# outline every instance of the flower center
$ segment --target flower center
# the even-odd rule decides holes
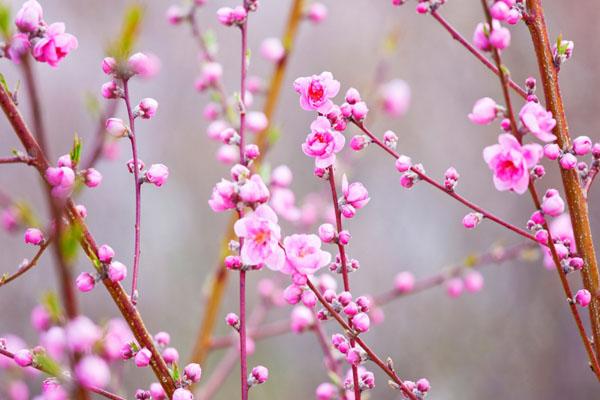
[[[322,85],[319,81],[312,81],[308,89],[308,97],[309,97],[311,101],[316,102],[321,101],[324,95],[324,89]]]

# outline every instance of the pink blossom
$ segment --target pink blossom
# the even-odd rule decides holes
[[[527,102],[522,108],[519,113],[519,117],[524,126],[535,136],[540,140],[546,142],[550,142],[556,140],[556,136],[551,133],[556,124],[556,120],[553,118],[552,113],[548,111],[537,102]]]
[[[413,290],[415,283],[415,278],[412,272],[404,271],[397,274],[394,280],[394,289],[400,293],[407,293]]]
[[[71,350],[77,352],[88,352],[92,347],[101,337],[101,331],[90,319],[81,315],[68,322],[66,329],[67,342]]]
[[[592,147],[592,143],[591,139],[587,136],[577,136],[573,141],[573,150],[577,156],[582,156],[587,154],[591,151]]]
[[[160,188],[167,180],[169,175],[169,168],[162,164],[152,164],[148,170],[146,171],[145,176],[146,180],[151,183]]]
[[[267,187],[262,179],[259,174],[254,174],[240,187],[239,192],[239,196],[242,201],[248,204],[257,203],[264,203],[268,201],[270,195],[269,191]]]
[[[314,274],[317,270],[329,264],[331,260],[331,254],[321,250],[321,241],[317,235],[311,234],[294,234],[285,238],[283,242],[286,256],[286,264],[282,271],[287,274],[291,274],[296,273],[304,275]]]
[[[237,221],[234,226],[234,230],[237,236],[244,239],[240,254],[243,263],[249,265],[255,265],[264,264],[272,270],[280,270],[283,266],[285,259],[284,251],[279,246],[279,241],[281,237],[281,230],[278,224],[277,214],[267,205],[264,204],[259,206],[252,212]]]
[[[14,362],[19,366],[24,368],[29,366],[32,365],[33,359],[33,355],[30,350],[26,349],[22,349],[14,353]]]
[[[315,395],[316,395],[316,400],[333,400],[336,398],[338,391],[336,386],[331,383],[326,382],[322,383],[317,387]]]
[[[160,69],[160,60],[155,55],[138,52],[130,56],[127,62],[128,67],[133,73],[138,75],[143,78],[150,78],[156,75]]]
[[[545,214],[555,217],[559,216],[564,212],[565,208],[565,204],[559,193],[556,189],[548,189],[545,194],[542,203],[541,208]]]
[[[269,376],[269,372],[267,368],[259,365],[253,368],[250,375],[253,379],[255,384],[261,384],[267,381]]]
[[[127,135],[129,131],[128,127],[125,124],[122,119],[118,118],[108,118],[105,123],[105,128],[108,133],[113,136],[117,138],[123,137]]]
[[[296,306],[292,311],[290,318],[290,325],[292,332],[296,333],[300,333],[311,327],[314,324],[315,320],[313,313],[310,309],[304,306]]]
[[[468,116],[471,121],[472,122],[479,125],[487,125],[494,121],[497,115],[497,106],[496,102],[492,99],[488,97],[485,97],[478,100],[475,104],[472,112]]]
[[[239,152],[236,146],[230,145],[223,145],[218,149],[217,154],[217,160],[224,164],[230,164],[238,159]]]
[[[15,24],[21,32],[27,32],[27,33],[36,31],[42,23],[43,15],[43,10],[41,5],[35,0],[27,0],[21,7],[17,13],[15,17]]]
[[[98,249],[98,256],[99,260],[103,263],[110,263],[115,254],[114,250],[108,245],[104,244],[105,245],[101,245]]]
[[[345,142],[345,138],[341,133],[332,130],[330,121],[324,117],[320,116],[311,123],[311,132],[307,137],[305,143],[302,144],[302,149],[305,154],[311,157],[315,158],[315,164],[317,168],[327,168],[335,162],[336,156],[335,154],[342,150]]]
[[[252,133],[257,133],[262,131],[268,127],[268,119],[264,113],[260,112],[253,111],[247,113],[246,118],[247,127]]]
[[[19,64],[23,56],[24,56],[30,51],[31,45],[27,34],[21,33],[15,33],[12,37],[8,45],[7,52],[8,58],[12,60],[15,64]]]
[[[483,217],[484,216],[480,213],[473,213],[473,212],[466,215],[465,215],[462,221],[463,226],[468,229],[474,229],[481,221]]]
[[[294,89],[300,96],[300,104],[303,109],[308,111],[315,110],[324,114],[328,112],[334,104],[330,99],[334,97],[338,94],[340,87],[340,83],[333,79],[333,75],[326,70],[319,75],[314,75],[310,77],[303,77],[297,78],[294,82]]]
[[[199,364],[195,363],[191,363],[187,365],[186,365],[184,369],[184,376],[192,382],[198,382],[200,379],[202,374],[202,370]]]
[[[323,21],[327,16],[328,12],[327,7],[323,4],[319,2],[312,2],[309,7],[307,14],[308,19],[313,23],[319,23]]]
[[[186,15],[184,10],[180,6],[176,5],[172,5],[167,9],[166,14],[166,15],[168,22],[172,25],[176,25],[182,22],[184,19]]]
[[[568,214],[562,214],[551,222],[549,227],[551,235],[554,240],[567,241],[569,244],[569,248],[565,250],[571,253],[576,253],[576,244],[570,217]],[[549,269],[554,268],[555,265],[549,249],[543,245],[542,249],[544,253],[544,266]]]
[[[121,358],[121,349],[133,340],[133,336],[129,327],[123,319],[117,318],[113,318],[106,324],[106,333],[102,341],[103,347],[103,356],[112,361],[117,360]]]
[[[295,196],[292,190],[285,188],[274,187],[271,192],[271,196],[270,203],[276,213],[286,220],[294,222],[299,220],[301,216],[301,212],[295,203]]]
[[[105,361],[99,357],[94,355],[90,355],[84,357],[77,365],[75,369],[75,374],[80,384],[86,388],[93,388],[91,387],[101,388],[105,387],[110,381],[110,371]]]
[[[332,242],[336,237],[337,232],[336,231],[335,227],[331,224],[327,223],[320,225],[318,229],[318,234],[320,238],[323,242],[328,243]]]
[[[472,38],[473,43],[479,50],[486,51],[490,50],[490,44],[487,32],[489,33],[489,25],[486,23],[479,23],[476,27],[473,36],[473,40]]]
[[[161,354],[166,363],[170,365],[178,361],[179,359],[179,355],[178,351],[174,348],[172,347],[168,347],[163,350],[162,354]]]
[[[365,313],[357,313],[352,319],[352,323],[355,329],[359,332],[365,332],[369,330],[370,325],[370,321],[369,316]]]
[[[587,290],[585,289],[582,289],[578,290],[574,298],[575,302],[581,306],[582,307],[587,307],[590,303],[592,299],[591,293]]]
[[[51,317],[45,306],[41,305],[36,305],[32,310],[30,317],[30,321],[32,326],[39,332],[45,331],[50,327],[51,321]]]
[[[493,28],[489,36],[489,43],[494,47],[499,50],[506,49],[510,45],[511,37],[510,31],[506,28],[501,26],[498,21],[494,20],[492,24]]]
[[[280,39],[272,37],[263,40],[260,47],[260,52],[262,56],[267,60],[273,62],[277,62],[281,60],[285,55],[285,50],[282,43]]]
[[[37,61],[48,63],[51,67],[56,67],[61,60],[71,51],[78,47],[78,41],[74,36],[65,32],[65,27],[64,23],[53,23],[47,27],[45,36],[35,43],[33,50],[33,55]]]
[[[550,160],[555,160],[559,158],[562,152],[561,151],[560,147],[555,143],[549,143],[551,144],[546,144],[544,147],[544,155]]]
[[[406,114],[410,104],[411,96],[410,86],[404,81],[399,79],[395,79],[383,85],[380,90],[380,96],[382,100],[384,110],[390,117],[400,117]]]
[[[231,26],[235,24],[239,24],[243,23],[247,15],[246,9],[242,6],[238,6],[234,8],[226,7],[219,8],[217,11],[217,17],[220,23],[226,26]]]
[[[475,270],[470,270],[463,278],[464,286],[467,291],[473,293],[481,291],[484,285],[484,279],[481,273]]]
[[[100,172],[93,168],[88,168],[85,172],[84,176],[85,180],[85,183],[87,187],[94,188],[100,185],[102,181],[102,175]]]
[[[83,272],[77,277],[76,281],[76,285],[78,289],[82,292],[88,292],[92,290],[95,286],[95,278],[90,274],[86,272]]]
[[[145,367],[149,365],[152,357],[152,354],[150,350],[145,347],[141,349],[140,349],[135,356],[134,362],[137,367]]]
[[[123,264],[117,261],[112,261],[109,265],[107,271],[107,275],[109,279],[113,282],[119,282],[125,279],[127,275],[127,267]]]
[[[136,109],[141,118],[145,119],[149,119],[153,117],[156,113],[158,107],[158,103],[155,99],[151,98],[145,98],[141,100]]]
[[[573,154],[569,153],[565,153],[559,158],[559,163],[562,168],[566,170],[570,170],[576,167],[577,163],[577,159]]]
[[[293,179],[293,175],[291,169],[286,165],[281,165],[272,170],[271,176],[271,185],[275,185],[281,187],[286,187],[290,185]]]
[[[446,291],[448,295],[452,298],[456,298],[460,296],[462,293],[464,289],[464,285],[463,281],[459,278],[451,278],[453,279],[449,279],[446,283]]]
[[[483,156],[485,161],[493,172],[494,176],[493,178],[496,189],[500,191],[512,190],[519,194],[523,193],[527,190],[529,182],[529,169],[536,165],[540,159],[543,151],[541,145],[535,144],[521,145],[513,135],[509,134],[501,134],[498,138],[499,144],[492,145],[485,148],[483,152]]]
[[[235,208],[236,189],[234,183],[226,180],[222,178],[221,182],[217,183],[213,189],[211,197],[208,202],[212,210],[216,212],[220,212]]]
[[[341,205],[342,213],[345,217],[350,218],[354,215],[357,210],[365,206],[370,200],[367,189],[359,182],[354,182],[349,185],[345,173],[342,178],[342,191],[344,200],[344,204]]]

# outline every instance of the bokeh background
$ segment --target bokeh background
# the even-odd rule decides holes
[[[320,25],[302,24],[275,118],[283,136],[268,157],[270,165],[288,164],[296,175],[292,186],[299,199],[325,186],[312,176],[313,162],[299,150],[313,115],[300,109],[291,85],[295,77],[330,70],[346,89],[352,85],[365,93],[374,91],[372,85],[386,36],[398,32],[398,47],[387,57],[384,79],[401,78],[412,88],[411,108],[405,117],[391,120],[380,113],[370,125],[376,133],[392,128],[400,136],[399,150],[422,162],[431,176],[440,177],[451,164],[460,171],[459,193],[521,226],[533,210],[529,197],[497,192],[480,154],[483,147],[496,141],[497,127],[474,127],[466,117],[476,99],[485,96],[502,97],[497,79],[453,40],[431,17],[415,15],[413,4],[394,9],[388,1],[352,0],[325,0],[330,16]],[[385,306],[386,321],[365,336],[379,354],[393,357],[400,375],[407,378],[429,377],[433,387],[430,399],[597,399],[600,388],[587,368],[587,361],[555,273],[536,262],[517,261],[485,268],[485,290],[450,300],[441,287]],[[208,140],[201,112],[209,97],[197,93],[192,85],[199,71],[196,47],[186,26],[170,27],[164,17],[169,1],[145,1],[146,15],[137,49],[157,53],[163,64],[157,78],[132,84],[133,98],[154,97],[161,103],[156,118],[139,123],[139,149],[145,163],[162,162],[170,167],[170,179],[164,188],[146,187],[143,192],[142,253],[139,308],[151,332],[168,329],[184,360],[191,351],[204,307],[203,288],[217,258],[219,243],[229,216],[211,212],[207,204],[213,184],[229,171],[215,162],[216,144]],[[352,232],[351,255],[361,261],[361,270],[351,276],[353,293],[378,293],[390,288],[394,274],[405,269],[422,278],[497,243],[514,244],[522,239],[486,221],[475,231],[465,231],[460,222],[466,208],[423,183],[410,190],[401,189],[391,159],[374,147],[352,158],[351,179],[364,181],[371,195],[371,203],[347,224]],[[43,1],[46,21],[62,20],[79,40],[79,49],[67,57],[57,69],[35,64],[53,159],[68,151],[74,132],[83,137],[85,154],[98,121],[85,108],[87,94],[99,95],[99,87],[106,79],[99,67],[106,45],[118,30],[126,2],[114,0],[101,1]],[[597,112],[600,101],[597,62],[600,56],[600,9],[592,0],[576,2],[545,1],[550,34],[575,41],[575,55],[560,72],[571,132],[600,139]],[[313,399],[314,388],[326,379],[321,352],[313,335],[288,335],[258,343],[250,364],[265,364],[272,370],[269,383],[253,390],[254,399]],[[87,206],[89,227],[100,243],[111,243],[121,261],[132,265],[134,207],[133,188],[124,163],[130,158],[128,143],[122,140],[119,160],[98,164],[105,178],[100,188],[85,191],[79,201]],[[57,287],[51,257],[44,257],[40,265],[21,279],[0,289],[0,333],[13,332],[35,345],[36,336],[29,323],[29,313],[43,291]],[[264,0],[250,21],[251,74],[268,77],[273,67],[257,55],[263,38],[280,35],[283,31],[290,0]],[[239,86],[239,34],[216,24],[215,9],[236,2],[210,1],[200,14],[201,26],[214,28],[220,44],[219,60],[226,66],[224,80],[229,93]],[[48,215],[36,174],[24,166],[2,166],[0,188],[18,199],[26,199],[40,215]],[[517,83],[538,74],[527,29],[522,23],[512,29],[512,44],[503,57]],[[440,11],[468,38],[483,17],[479,1],[451,1]],[[24,257],[31,257],[32,249],[23,245],[21,234],[0,233],[0,273],[13,271]],[[99,322],[119,314],[102,287],[79,297],[84,313]],[[130,398],[137,387],[147,387],[153,377],[149,369],[126,368],[125,392]],[[0,147],[2,155],[19,146],[4,118],[0,118]],[[216,399],[233,399],[238,395],[237,367]],[[374,399],[396,399],[379,371]],[[600,225],[599,188],[589,195],[593,224]],[[1,70],[12,87],[21,78],[15,66],[4,60]],[[230,285],[221,314],[237,309],[236,289]],[[207,378],[221,353],[217,352],[202,367]],[[75,273],[91,270],[86,258],[79,257]],[[270,314],[270,321],[286,317],[289,306]],[[543,186],[558,183],[556,171],[552,168]],[[250,274],[253,286],[259,277],[273,276],[269,270]],[[30,115],[22,90],[20,106],[26,116]],[[257,97],[253,109],[260,109],[263,99]],[[581,286],[578,277],[571,278],[574,288]],[[228,333],[222,322],[216,331]]]

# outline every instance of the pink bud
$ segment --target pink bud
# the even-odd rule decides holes
[[[154,339],[159,346],[164,347],[168,346],[170,342],[170,335],[166,332],[162,331],[157,333],[154,337]]]
[[[173,393],[173,395],[172,400],[193,400],[194,396],[193,395],[189,390],[182,388],[177,388]]]
[[[194,383],[199,381],[201,379],[202,371],[202,370],[199,364],[195,363],[189,363],[184,369],[184,373],[187,379]]]
[[[110,371],[105,361],[100,357],[93,355],[89,355],[80,360],[75,369],[75,374],[80,384],[86,388],[102,388],[109,384],[110,378]]]
[[[225,265],[227,269],[233,270],[237,270],[241,268],[242,264],[241,260],[239,256],[235,256],[231,255],[225,258]]]
[[[14,354],[14,360],[17,365],[21,367],[27,367],[32,365],[33,361],[33,355],[30,350],[26,349],[21,349],[23,350],[16,351]]]
[[[490,8],[490,12],[494,20],[504,21],[508,16],[510,9],[505,3],[501,1],[498,1],[494,3],[494,5]]]
[[[118,89],[118,85],[114,81],[111,81],[104,83],[101,88],[101,96],[107,99],[113,99],[117,98]]]
[[[146,171],[145,176],[146,180],[151,183],[160,188],[167,180],[169,175],[168,167],[162,164],[152,164],[148,170]]]
[[[172,5],[167,9],[166,13],[167,21],[172,25],[176,25],[180,23],[184,20],[185,16],[185,12],[184,11],[180,6],[176,5]]]
[[[43,234],[40,229],[34,228],[30,228],[25,231],[24,239],[26,244],[39,245],[43,244],[44,238]]]
[[[417,388],[420,392],[425,393],[429,391],[431,387],[429,381],[425,378],[421,378],[416,382]],[[500,1],[495,4],[505,4]]]
[[[160,62],[157,57],[153,55],[149,55],[139,52],[129,57],[127,62],[128,66],[132,72],[138,75],[143,78],[149,78],[153,76],[157,73],[160,68]]]
[[[592,142],[590,138],[586,136],[580,136],[576,138],[575,138],[573,142],[573,151],[574,151],[576,155],[582,156],[587,154],[591,151],[592,147]]]
[[[349,243],[351,236],[351,235],[348,231],[344,230],[339,232],[339,236],[338,237],[339,243],[343,245],[347,245]]]
[[[100,185],[102,181],[102,175],[100,172],[93,168],[88,168],[85,172],[85,185],[91,188],[94,188]]]
[[[260,152],[258,146],[254,144],[249,144],[245,146],[244,151],[245,158],[249,160],[254,160],[260,156]]]
[[[383,137],[384,143],[387,147],[394,149],[397,147],[398,137],[393,131],[389,130],[384,133]]]
[[[162,356],[166,363],[170,365],[177,362],[179,359],[179,354],[178,352],[175,348],[171,347],[170,347],[163,349]]]
[[[592,299],[591,293],[587,290],[585,289],[582,289],[578,290],[574,298],[575,302],[581,306],[582,307],[587,307],[590,303]]]
[[[50,326],[51,322],[51,317],[45,307],[41,305],[36,305],[38,306],[34,307],[31,313],[30,320],[31,324],[38,332],[42,332],[47,330]]]
[[[320,225],[318,229],[318,233],[321,240],[325,243],[330,243],[335,239],[336,235],[336,231],[335,227],[331,224],[327,223]]]
[[[106,131],[111,135],[117,138],[121,138],[122,137],[127,136],[129,129],[124,123],[122,119],[116,118],[110,118],[106,120],[105,127]]]
[[[271,184],[281,187],[286,187],[290,185],[293,179],[293,175],[291,169],[286,165],[280,165],[273,170],[271,174]]]
[[[365,313],[359,313],[352,318],[352,322],[355,329],[359,332],[365,332],[369,330],[370,325],[370,321],[369,316]]]
[[[307,307],[311,308],[315,306],[317,304],[318,300],[315,294],[311,291],[307,290],[302,293],[301,300],[303,304]]]
[[[350,364],[354,366],[358,366],[362,361],[362,357],[361,352],[358,348],[352,348],[347,351],[346,356],[346,361]]]
[[[565,209],[565,203],[556,189],[549,189],[545,194],[542,203],[541,207],[543,212],[548,215],[555,217],[563,213]]]
[[[302,293],[303,292],[301,288],[295,285],[290,285],[283,291],[283,296],[285,300],[288,304],[294,305],[298,303],[301,299]]]
[[[117,64],[116,60],[112,57],[105,57],[102,61],[102,66],[101,64],[102,69],[105,74],[109,75],[115,72],[117,65]]]
[[[145,119],[149,119],[153,117],[156,113],[158,107],[158,103],[155,99],[151,98],[145,98],[140,101],[137,107],[137,111],[138,111],[141,118]]]
[[[361,98],[359,93],[357,89],[353,88],[350,88],[346,93],[345,97],[345,101],[351,105],[353,105],[361,101]]]
[[[76,281],[76,285],[78,289],[82,292],[88,292],[92,290],[94,288],[95,284],[95,278],[90,274],[86,272],[82,272],[77,278]]]
[[[127,267],[123,264],[117,261],[112,261],[108,267],[107,274],[109,279],[113,282],[119,282],[125,279],[127,275]]]
[[[274,63],[280,61],[285,55],[285,50],[282,43],[280,39],[272,37],[264,39],[260,47],[260,54],[267,60]]]
[[[158,382],[155,382],[150,385],[150,390],[152,397],[153,400],[166,400],[167,398],[163,388],[162,387]]]
[[[365,102],[361,101],[353,105],[352,110],[352,115],[355,120],[360,121],[361,121],[366,117],[369,110]]]
[[[302,306],[296,306],[292,311],[290,318],[290,327],[293,333],[300,333],[304,331],[314,324],[314,317],[312,311],[306,307]]]
[[[402,173],[407,171],[411,168],[412,164],[410,157],[404,155],[400,155],[398,159],[396,160],[395,165],[397,170]]]
[[[462,294],[464,287],[463,281],[459,278],[453,278],[449,280],[448,280],[446,284],[446,290],[448,295],[452,298],[456,298],[460,296]]]
[[[510,44],[511,36],[510,31],[506,28],[502,27],[498,26],[494,26],[489,36],[489,41],[492,46],[500,50],[506,49]]]
[[[465,215],[462,221],[463,226],[468,229],[474,229],[481,221],[483,217],[483,215],[479,213],[467,213],[469,214]]]
[[[254,380],[256,384],[261,384],[267,381],[269,376],[269,372],[267,368],[263,366],[257,366],[253,368],[251,372],[251,376]]]
[[[547,231],[543,229],[539,229],[535,234],[535,238],[537,242],[543,245],[544,245],[548,243],[549,235],[548,231]]]
[[[348,317],[352,317],[358,314],[359,313],[359,309],[357,304],[354,302],[350,302],[344,307],[343,311]]]
[[[145,367],[149,365],[152,355],[152,353],[148,349],[144,347],[144,348],[140,349],[135,356],[135,360],[134,360],[137,367]]]
[[[338,391],[335,385],[331,384],[332,383],[324,382],[326,383],[321,383],[317,388],[315,393],[316,397],[316,400],[333,400],[336,398]]]
[[[557,143],[551,143],[544,146],[544,155],[550,160],[554,160],[558,159],[561,154],[561,150]]]
[[[416,12],[419,14],[426,14],[429,10],[429,3],[427,2],[419,2],[416,7]]]
[[[569,264],[572,267],[576,270],[580,270],[582,269],[584,265],[584,261],[582,258],[578,257],[574,257],[570,259]]]
[[[17,13],[15,17],[15,24],[21,32],[33,32],[37,30],[42,23],[43,14],[43,10],[40,4],[35,0],[27,0],[22,6]]]
[[[246,116],[246,121],[247,127],[250,131],[256,133],[260,132],[264,130],[268,127],[268,120],[265,114],[261,112],[248,112]]]
[[[73,166],[72,160],[71,159],[70,154],[66,154],[61,156],[60,156],[57,162],[57,166],[60,167],[65,167],[72,168]]]
[[[226,316],[225,320],[228,325],[237,329],[238,325],[239,327],[240,320],[237,314],[233,313],[228,313]]]
[[[394,282],[394,289],[400,293],[407,293],[413,290],[415,283],[415,278],[413,274],[407,271],[403,271],[396,275]]]
[[[475,104],[472,111],[468,116],[471,121],[472,122],[479,125],[487,125],[494,121],[497,115],[497,106],[496,102],[492,99],[488,97],[485,97],[478,100]]]
[[[573,154],[569,153],[564,153],[561,158],[560,156],[559,162],[562,168],[566,170],[568,170],[572,169],[576,166],[577,162],[577,159]]]
[[[114,250],[108,245],[104,244],[105,245],[101,245],[98,249],[98,256],[99,260],[103,263],[110,263],[115,254]]]
[[[512,8],[509,12],[506,18],[505,22],[511,25],[515,25],[516,24],[521,20],[522,16],[520,11],[515,8]]]
[[[310,4],[307,14],[307,16],[312,23],[319,23],[323,21],[327,17],[328,11],[325,5],[318,2],[314,2]]]
[[[354,136],[353,136],[350,143],[350,147],[355,151],[359,151],[365,148],[370,144],[370,140],[368,136],[364,135],[356,135]]]
[[[475,293],[481,291],[484,285],[484,279],[481,273],[475,270],[471,270],[465,275],[463,279],[465,288],[468,292]]]
[[[600,141],[599,143],[595,143],[592,147],[592,154],[595,159],[599,159],[600,157]]]
[[[88,212],[87,214],[87,210],[85,206],[81,204],[79,204],[75,206],[77,212],[79,216],[83,219],[87,218]]]

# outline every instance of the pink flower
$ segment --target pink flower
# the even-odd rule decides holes
[[[271,196],[270,203],[276,213],[286,220],[291,221],[298,221],[301,216],[301,212],[295,203],[295,196],[292,190],[286,188],[274,187],[271,192]]]
[[[338,391],[337,387],[330,383],[326,382],[322,383],[317,387],[315,395],[316,395],[316,400],[333,400],[336,398]]]
[[[100,172],[93,168],[88,168],[85,172],[84,177],[86,186],[91,187],[89,188],[94,188],[100,185],[102,181],[102,175]]]
[[[105,128],[108,133],[113,136],[117,138],[123,137],[127,135],[129,130],[122,119],[118,118],[108,118],[105,123]]]
[[[155,99],[151,98],[145,98],[140,101],[137,107],[137,111],[142,119],[149,119],[153,117],[156,113],[158,107],[158,103]]]
[[[285,50],[279,38],[272,38],[274,37],[264,39],[260,47],[260,52],[262,56],[267,60],[275,63],[281,60],[285,55]]]
[[[286,264],[282,271],[287,274],[297,273],[303,275],[313,274],[319,269],[330,263],[331,259],[331,254],[321,250],[321,241],[317,235],[311,234],[294,234],[285,238],[283,242],[286,256]]]
[[[559,193],[556,189],[550,189],[546,191],[543,199],[541,207],[544,213],[553,217],[557,217],[563,213],[565,209],[565,204]]]
[[[195,363],[191,363],[187,365],[186,365],[184,369],[184,376],[192,382],[198,382],[200,379],[202,374],[202,370],[199,364]]]
[[[87,292],[91,291],[94,287],[95,285],[95,281],[94,277],[90,274],[86,272],[82,272],[77,278],[76,281],[76,285],[78,289],[82,292]]]
[[[474,32],[472,41],[473,41],[474,46],[483,51],[487,51],[490,50],[490,43],[486,32],[490,33],[489,32],[489,24],[479,23],[476,27]]]
[[[143,78],[150,78],[156,75],[160,69],[160,60],[155,55],[151,54],[146,54],[139,52],[129,57],[127,64],[129,68],[133,73],[138,75]]]
[[[101,337],[101,331],[90,319],[81,315],[68,322],[66,329],[67,342],[71,350],[77,352],[88,352],[93,346]]]
[[[281,237],[281,232],[275,212],[267,205],[259,205],[254,212],[252,212],[237,221],[234,226],[234,230],[237,236],[244,239],[240,254],[243,263],[249,265],[255,265],[264,264],[272,270],[280,270],[283,266],[285,259],[285,254],[282,248],[279,247],[279,241]]]
[[[249,204],[256,203],[265,203],[269,198],[270,194],[268,189],[261,177],[257,174],[254,174],[240,187],[239,192],[239,196],[242,201]]]
[[[99,260],[103,263],[110,263],[115,254],[114,250],[108,245],[104,244],[105,245],[101,245],[98,249],[98,256]]]
[[[15,64],[19,64],[22,57],[28,53],[31,47],[31,43],[30,42],[27,34],[21,33],[15,33],[8,44],[7,53],[8,58],[12,60]]]
[[[145,347],[141,349],[140,349],[135,356],[134,362],[137,367],[145,367],[149,365],[152,357],[152,354],[150,350]]]
[[[468,116],[471,121],[472,122],[479,125],[487,125],[494,121],[497,115],[497,106],[496,102],[492,99],[488,97],[485,97],[478,100],[475,104],[472,111]]]
[[[342,191],[344,199],[344,204],[341,205],[342,214],[347,218],[352,218],[357,210],[365,206],[370,200],[367,189],[359,182],[354,182],[349,185],[345,173],[342,178]]]
[[[24,368],[25,367],[32,365],[33,361],[33,355],[30,350],[26,349],[22,349],[14,353],[14,360],[17,365]]]
[[[451,278],[453,279],[449,279],[446,283],[446,291],[448,295],[452,298],[456,298],[460,296],[462,293],[464,289],[464,285],[463,281],[459,278]]]
[[[63,360],[66,354],[65,350],[67,349],[67,339],[65,331],[62,327],[58,326],[53,326],[47,331],[43,333],[40,337],[40,343],[51,357],[57,360]]]
[[[41,305],[38,305],[33,308],[30,316],[30,320],[33,327],[39,332],[47,330],[50,326],[51,321],[51,317],[47,310],[45,306]]]
[[[286,187],[290,185],[293,179],[293,175],[291,169],[286,165],[281,165],[272,170],[271,176],[271,185],[282,187]]]
[[[236,188],[233,182],[222,179],[221,182],[217,183],[213,189],[211,197],[208,202],[212,210],[216,212],[220,212],[235,208]]]
[[[334,104],[330,99],[334,97],[338,94],[340,87],[340,83],[333,79],[333,75],[326,70],[319,75],[314,75],[310,77],[303,77],[297,78],[294,82],[294,89],[300,96],[300,104],[303,109],[308,111],[315,110],[324,114],[328,112]]]
[[[304,331],[310,327],[314,324],[315,320],[313,313],[309,308],[300,305],[295,307],[292,311],[290,318],[290,327],[293,333],[300,333]]]
[[[551,222],[549,227],[552,238],[555,240],[565,241],[569,242],[569,248],[565,250],[571,253],[576,253],[576,244],[570,217],[568,214],[562,214]],[[542,249],[544,253],[544,264],[546,268],[550,269],[555,267],[549,248],[542,246]]]
[[[22,6],[17,13],[15,17],[15,24],[21,32],[32,32],[36,31],[42,22],[43,14],[43,10],[41,5],[35,0],[27,0]]]
[[[308,19],[313,23],[319,23],[323,21],[327,16],[328,11],[325,5],[321,3],[317,2],[312,2],[309,7],[307,14]]]
[[[463,279],[465,288],[468,292],[475,293],[481,291],[484,285],[484,279],[481,273],[475,270],[471,270],[465,275]]]
[[[169,175],[169,168],[162,164],[152,164],[148,170],[146,171],[145,176],[146,180],[151,183],[160,188],[167,180]]]
[[[174,391],[173,395],[172,400],[193,400],[194,396],[193,395],[189,390],[183,388],[179,388]]]
[[[317,168],[326,168],[330,166],[335,162],[336,156],[335,154],[342,150],[345,143],[345,138],[341,133],[332,130],[330,121],[325,117],[320,116],[310,125],[311,132],[307,137],[305,143],[302,144],[302,149],[305,154],[311,157],[315,158],[315,164]]]
[[[248,112],[246,116],[246,121],[247,127],[252,133],[257,133],[262,131],[268,127],[268,120],[265,114],[261,112],[254,111],[252,112]]]
[[[524,126],[535,136],[540,140],[546,142],[550,142],[556,140],[556,136],[551,133],[556,124],[556,121],[553,117],[551,112],[546,110],[539,103],[533,102],[527,102],[522,108],[519,113],[519,117]]]
[[[501,26],[498,21],[493,21],[492,25],[493,28],[489,36],[489,41],[491,45],[499,50],[506,49],[510,44],[511,36],[510,31],[506,28]]]
[[[80,384],[86,388],[93,388],[91,387],[101,388],[105,387],[110,381],[110,371],[105,361],[99,357],[94,355],[90,355],[83,358],[77,365],[75,369],[75,374]]]
[[[269,376],[269,372],[267,368],[259,365],[253,368],[250,375],[252,379],[255,384],[261,384],[267,381]]]
[[[412,272],[404,271],[397,274],[394,280],[394,289],[400,293],[407,293],[413,290],[415,283],[415,278]]]
[[[485,161],[493,172],[494,176],[493,178],[496,189],[500,191],[512,190],[519,194],[523,193],[527,190],[529,182],[529,169],[536,165],[542,155],[543,151],[541,145],[535,144],[521,145],[513,135],[509,134],[501,134],[498,138],[499,143],[485,148],[483,152],[483,156]]]
[[[382,100],[384,110],[390,117],[400,117],[407,113],[410,104],[411,96],[410,86],[404,81],[399,79],[395,79],[383,85],[380,90],[380,96]]]
[[[42,244],[44,240],[44,236],[41,230],[40,230],[36,228],[30,228],[25,231],[24,239],[26,244],[38,245]]]
[[[37,61],[48,63],[51,67],[56,67],[61,60],[71,51],[78,47],[78,42],[75,36],[65,33],[65,27],[64,23],[54,23],[47,27],[46,36],[35,43],[33,50],[33,55]]]
[[[359,332],[365,332],[369,330],[370,325],[370,321],[369,316],[365,313],[358,313],[352,318],[352,322],[355,329]]]
[[[590,303],[592,299],[591,293],[588,290],[584,289],[580,289],[582,290],[578,290],[574,298],[575,302],[581,306],[582,307],[587,307]]]
[[[462,223],[465,228],[470,229],[474,229],[481,221],[483,217],[484,216],[480,213],[475,213],[471,212],[473,213],[469,213],[463,218]]]
[[[109,279],[113,282],[119,282],[125,279],[127,275],[127,267],[120,262],[116,261],[112,261],[108,267],[107,275]]]

